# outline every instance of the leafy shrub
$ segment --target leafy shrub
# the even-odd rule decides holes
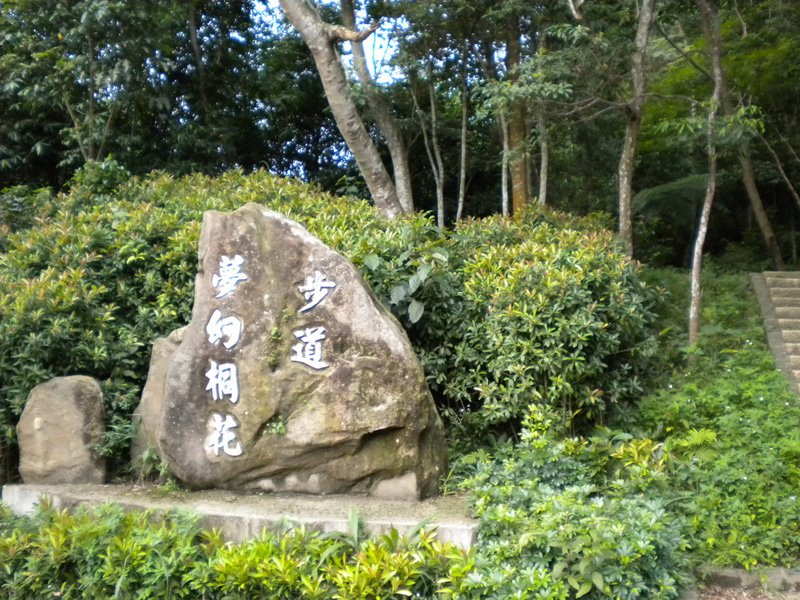
[[[90,161],[75,172],[69,183],[70,187],[79,190],[87,195],[97,195],[110,194],[130,179],[131,175],[123,165],[110,158],[100,161]]]
[[[180,513],[159,518],[149,513],[125,513],[120,507],[106,506],[97,511],[55,512],[44,508],[32,519],[15,519],[0,509],[0,594],[5,598],[30,600],[40,598],[198,598],[213,599],[290,598],[323,599],[346,598],[433,598],[451,588],[449,573],[469,569],[470,559],[455,547],[435,541],[432,533],[421,528],[406,538],[394,531],[374,539],[343,534],[321,534],[297,528],[281,532],[263,532],[259,538],[237,544],[225,544],[217,531],[201,531],[194,516]]]
[[[609,440],[594,440],[591,444],[582,439],[557,436],[556,417],[534,407],[527,419],[520,444],[500,446],[493,457],[484,457],[464,486],[472,491],[480,525],[476,562],[485,566],[466,577],[463,585],[481,593],[474,597],[499,598],[676,598],[688,566],[681,522],[669,513],[656,485],[659,477],[651,473],[643,477],[641,468],[651,457],[628,462],[629,445],[617,443],[615,453]]]
[[[5,249],[7,236],[12,232],[29,228],[33,225],[35,217],[48,214],[52,211],[52,195],[49,189],[32,189],[27,186],[17,186],[0,190],[0,251]]]
[[[800,408],[783,375],[775,370],[773,358],[760,340],[744,341],[740,348],[727,350],[722,358],[699,355],[690,374],[675,378],[661,391],[648,397],[642,404],[643,422],[664,437],[676,460],[670,471],[671,484],[680,501],[674,507],[691,518],[695,560],[716,565],[752,568],[777,565],[791,566],[800,558],[800,503],[797,498],[800,487]],[[705,439],[698,440],[698,432],[706,432]]]
[[[612,234],[587,222],[541,213],[529,213],[521,223],[510,223],[496,217],[473,222],[459,229],[453,236],[453,248],[462,261],[455,269],[462,278],[466,314],[448,325],[456,335],[447,349],[453,357],[445,368],[447,385],[444,393],[453,408],[457,403],[470,409],[467,414],[468,425],[482,429],[521,422],[530,403],[547,405],[562,415],[562,422],[597,422],[612,407],[642,391],[640,377],[655,351],[655,338],[648,334],[654,320],[654,293],[641,282],[636,266],[615,250],[616,242]]]
[[[177,180],[158,174],[124,183],[124,171],[103,162],[76,176],[71,191],[41,209],[36,227],[9,234],[0,263],[0,427],[5,446],[14,446],[14,426],[30,388],[55,375],[88,374],[102,380],[107,404],[108,433],[105,449],[117,474],[126,462],[130,416],[145,380],[152,340],[184,324],[190,315],[200,221],[204,210],[231,211],[248,202],[259,202],[304,224],[312,233],[354,261],[378,295],[405,325],[421,358],[435,396],[456,437],[473,441],[489,432],[516,432],[531,402],[552,406],[566,421],[591,422],[636,393],[653,347],[651,331],[653,295],[640,281],[637,267],[616,251],[613,236],[594,221],[534,210],[517,223],[496,218],[470,222],[452,233],[442,232],[425,216],[415,215],[387,223],[363,201],[328,196],[309,186],[258,173],[246,176],[234,171],[214,179],[197,175]]]
[[[628,424],[661,443],[666,460],[666,497],[671,498],[671,510],[685,516],[691,527],[688,531],[695,562],[750,568],[795,565],[800,557],[800,507],[797,500],[800,481],[800,408],[783,375],[778,371],[767,345],[760,312],[746,274],[732,272],[711,263],[703,273],[704,291],[701,337],[697,347],[690,350],[690,363],[666,377],[660,387],[643,398],[639,412],[628,417]],[[671,271],[650,272],[647,278],[673,290],[673,296],[679,299],[664,324],[678,332],[685,318],[687,275]]]

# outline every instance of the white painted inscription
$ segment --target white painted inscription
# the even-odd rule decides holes
[[[232,457],[237,457],[242,455],[243,449],[235,431],[240,425],[232,415],[224,413],[213,412],[208,423],[209,434],[206,440],[206,446],[217,456],[222,452],[226,455]]]
[[[210,359],[210,368],[205,374],[208,380],[206,391],[210,390],[215,401],[227,398],[232,404],[236,404],[239,399],[239,394],[237,374],[237,366],[233,363],[223,363],[219,364]]]
[[[223,346],[230,351],[239,341],[243,327],[242,321],[238,317],[234,316],[222,317],[222,313],[218,310],[215,310],[210,319],[206,327],[209,343],[216,344],[223,340]]]
[[[298,362],[306,365],[316,370],[327,368],[330,365],[322,360],[322,342],[326,337],[326,331],[324,327],[313,327],[294,331],[294,335],[301,341],[292,347],[294,353],[290,360],[293,362]]]
[[[224,255],[221,258],[219,264],[219,273],[212,274],[211,285],[218,290],[215,298],[222,298],[233,292],[238,284],[244,281],[248,280],[248,276],[240,270],[245,260],[238,254],[230,258]]]
[[[303,294],[306,304],[298,311],[302,313],[308,311],[320,304],[329,294],[336,285],[336,283],[327,279],[327,276],[319,271],[315,270],[313,275],[307,276],[304,284],[298,287],[299,291]]]

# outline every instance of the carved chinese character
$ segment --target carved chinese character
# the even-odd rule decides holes
[[[221,298],[231,293],[239,283],[248,279],[247,275],[241,272],[241,267],[244,263],[244,259],[240,255],[236,255],[232,258],[223,255],[220,260],[219,265],[219,273],[213,274],[211,281],[213,287],[215,287],[218,291],[216,298]]]
[[[313,308],[322,302],[336,285],[336,283],[327,279],[326,275],[320,272],[315,270],[313,276],[306,277],[305,284],[298,287],[299,291],[303,294],[306,304],[300,308],[299,312],[305,312]]]
[[[235,457],[242,455],[243,451],[241,444],[234,430],[240,426],[233,415],[213,412],[207,426],[209,430],[209,434],[206,440],[206,445],[217,456],[222,452],[228,456]]]
[[[210,368],[205,374],[208,380],[206,391],[210,390],[215,401],[223,399],[227,396],[231,403],[236,404],[239,399],[239,393],[237,375],[237,366],[233,363],[224,363],[218,364],[213,360],[209,360],[210,364]]]
[[[322,360],[322,342],[326,337],[326,332],[324,327],[314,327],[296,331],[294,331],[294,335],[301,341],[292,347],[294,354],[291,358],[291,361],[301,363],[318,370],[326,368],[330,365]]]
[[[235,316],[229,316],[222,319],[222,314],[219,310],[215,310],[210,319],[206,327],[209,343],[216,344],[222,340],[225,348],[230,350],[237,344],[240,338],[243,326],[241,320]]]

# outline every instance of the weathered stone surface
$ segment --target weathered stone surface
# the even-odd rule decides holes
[[[216,487],[318,493],[365,493],[401,500],[434,495],[446,461],[442,427],[420,366],[401,326],[371,293],[352,264],[316,239],[297,223],[252,203],[231,214],[206,212],[202,230],[192,320],[167,367],[158,445],[162,457],[175,475],[192,488]]]
[[[135,466],[139,463],[148,450],[157,451],[158,429],[163,408],[164,389],[167,367],[173,355],[182,341],[185,328],[179,328],[165,338],[159,338],[154,342],[151,357],[147,381],[142,393],[140,403],[134,412],[132,418],[134,430],[134,437],[131,449],[131,460]]]
[[[103,442],[104,428],[104,411],[102,391],[96,380],[85,376],[57,377],[35,387],[30,393],[17,427],[17,434],[20,452],[20,473],[25,483],[102,483],[105,478],[105,463],[94,449]]]

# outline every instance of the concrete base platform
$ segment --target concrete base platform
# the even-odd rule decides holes
[[[321,531],[347,531],[349,511],[356,510],[371,536],[386,533],[393,528],[402,534],[426,519],[437,529],[437,538],[468,550],[476,541],[477,522],[470,518],[464,499],[456,496],[439,497],[420,502],[390,501],[363,496],[314,496],[294,494],[257,494],[219,490],[211,490],[198,492],[174,491],[155,486],[125,485],[46,485],[21,484],[2,486],[2,501],[17,515],[30,514],[43,497],[47,497],[54,508],[72,509],[78,506],[97,506],[107,503],[118,504],[127,509],[163,512],[174,510],[190,510],[200,515],[201,527],[220,529],[226,541],[239,542],[258,536],[264,530],[284,526],[288,522]]]

